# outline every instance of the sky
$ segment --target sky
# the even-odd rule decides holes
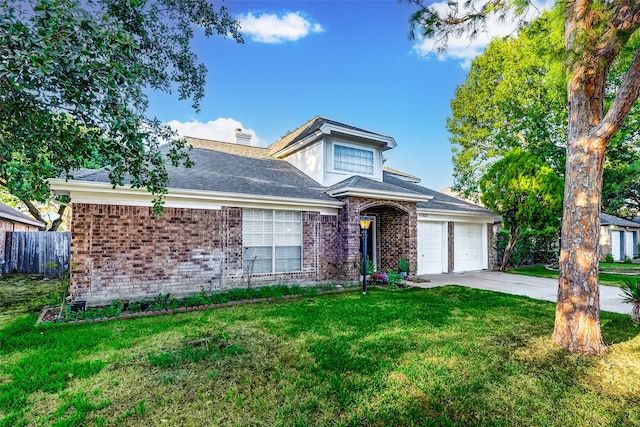
[[[398,146],[385,152],[385,165],[419,177],[423,186],[436,190],[453,185],[452,148],[446,128],[446,119],[451,113],[450,106],[456,87],[464,82],[470,62],[486,45],[492,36],[513,34],[516,20],[502,22],[488,21],[489,33],[480,35],[472,42],[463,38],[451,40],[446,54],[434,55],[432,40],[409,40],[409,18],[416,8],[408,3],[394,0],[310,1],[258,1],[228,0],[216,4],[226,6],[231,14],[240,21],[245,44],[237,44],[233,39],[220,37],[206,38],[198,32],[191,48],[208,69],[206,93],[199,113],[194,111],[189,101],[177,101],[177,94],[150,93],[150,113],[172,126],[182,135],[230,142],[236,127],[252,134],[252,145],[267,146],[317,115],[376,133],[393,137]]]

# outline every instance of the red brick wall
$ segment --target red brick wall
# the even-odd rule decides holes
[[[249,277],[243,273],[242,220],[242,209],[226,207],[216,210],[165,208],[163,217],[153,217],[151,208],[107,205],[73,204],[72,265],[78,266],[72,271],[71,292],[76,299],[87,300],[91,304],[102,304],[117,299],[151,298],[166,293],[181,295],[197,293],[202,289],[213,290],[247,286]],[[299,283],[335,280],[335,271],[329,268],[336,259],[337,217],[321,215],[317,212],[303,212],[303,264],[301,272],[251,275],[252,285],[283,283]]]
[[[386,270],[397,263],[400,257],[407,258],[414,270],[417,265],[417,222],[416,203],[384,200],[375,200],[352,197],[348,197],[343,200],[346,206],[338,214],[338,236],[339,256],[348,266],[349,279],[354,280],[358,278],[359,273],[357,268],[353,267],[353,263],[358,263],[360,259],[360,238],[359,217],[363,215],[376,216],[376,229],[377,257],[379,269]]]

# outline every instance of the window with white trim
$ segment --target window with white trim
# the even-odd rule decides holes
[[[372,174],[374,170],[373,151],[339,145],[335,144],[334,147],[334,169],[337,170],[357,173]]]
[[[251,272],[255,274],[264,273],[302,271],[302,224],[301,213],[296,211],[287,211],[256,209],[243,209],[243,231],[244,269],[245,273]]]

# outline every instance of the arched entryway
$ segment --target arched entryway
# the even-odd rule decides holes
[[[396,267],[399,258],[406,258],[414,270],[417,259],[416,211],[399,203],[374,201],[363,205],[359,214],[373,218],[367,237],[368,244],[367,251],[368,259],[373,260],[380,271],[385,271]]]

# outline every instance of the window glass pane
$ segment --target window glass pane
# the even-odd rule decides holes
[[[269,210],[251,209],[245,209],[243,212],[243,242],[244,246],[270,246],[273,242],[273,211]]]
[[[273,259],[275,250],[275,272],[301,271],[302,231],[302,216],[300,211],[279,211],[255,209],[243,209],[243,222],[244,270],[247,274],[253,266],[252,273],[268,273],[273,272]]]
[[[275,268],[276,272],[282,272],[301,271],[301,246],[280,246],[276,247],[276,251]]]
[[[373,153],[372,151],[336,145],[334,147],[334,167],[336,170],[340,170],[360,173],[373,174]]]
[[[272,249],[271,245],[266,247],[244,247],[244,272],[247,273],[252,272],[253,274],[266,273],[270,273],[272,270]],[[253,263],[253,269],[251,268]]]

